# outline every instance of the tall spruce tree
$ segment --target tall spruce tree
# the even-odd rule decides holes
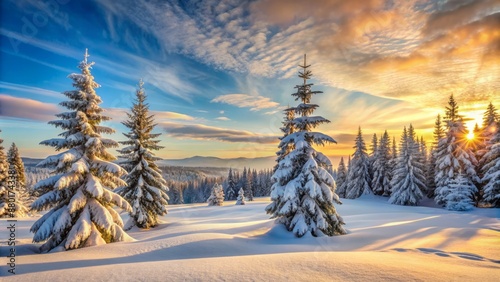
[[[149,114],[149,106],[146,102],[147,96],[144,89],[144,83],[140,79],[136,95],[135,100],[130,111],[127,114],[128,119],[123,123],[130,131],[122,134],[129,140],[118,142],[126,147],[118,151],[121,155],[120,157],[125,160],[119,163],[128,173],[124,178],[127,185],[119,189],[118,193],[130,203],[132,207],[130,217],[134,224],[140,228],[149,228],[158,225],[158,217],[167,214],[167,207],[169,198],[167,194],[168,190],[167,184],[161,175],[161,171],[154,161],[162,160],[152,152],[165,148],[157,144],[161,141],[156,138],[162,134],[151,132],[155,129],[154,116]],[[130,228],[133,224],[127,224]]]
[[[457,183],[459,174],[463,174],[463,177],[467,177],[470,183],[476,183],[480,182],[475,169],[477,162],[473,153],[467,141],[466,135],[468,133],[462,119],[458,114],[458,106],[451,95],[449,104],[446,108],[446,125],[447,131],[445,136],[439,140],[436,150],[436,168],[435,181],[436,183],[435,198],[436,203],[445,206],[447,205],[448,195],[452,192],[447,185],[450,183]],[[474,184],[472,190],[478,191]]]
[[[429,198],[434,198],[435,195],[436,183],[435,179],[436,175],[436,166],[437,150],[440,139],[444,137],[445,133],[443,127],[440,114],[438,114],[435,121],[433,135],[434,139],[431,151],[429,160],[427,173],[426,177],[427,189],[427,193],[426,193]]]
[[[339,197],[344,198],[346,197],[347,181],[347,169],[345,165],[343,157],[341,157],[337,171],[336,185],[337,187],[336,191],[335,191]]]
[[[33,224],[30,231],[34,233],[33,242],[47,241],[41,247],[41,251],[48,251],[57,247],[61,247],[67,250],[83,247],[127,240],[132,240],[123,230],[123,222],[117,211],[113,207],[113,203],[127,211],[131,210],[130,205],[120,196],[111,190],[127,184],[119,178],[127,173],[118,165],[111,162],[116,158],[106,150],[118,146],[118,142],[101,137],[102,133],[109,134],[115,131],[99,124],[110,119],[102,114],[103,110],[99,105],[102,101],[94,89],[99,87],[90,72],[93,62],[88,62],[88,54],[86,50],[83,61],[79,64],[80,74],[72,73],[68,77],[73,80],[73,85],[76,89],[62,93],[70,99],[59,104],[70,110],[56,115],[60,119],[48,123],[64,130],[58,138],[42,141],[41,144],[53,147],[58,151],[65,150],[59,154],[47,157],[39,166],[53,168],[53,176],[38,182],[34,188],[42,194],[32,205],[32,209],[39,211],[51,208],[48,212]]]
[[[386,130],[382,136],[379,143],[377,156],[373,164],[373,176],[371,185],[372,189],[375,194],[380,195],[388,196],[390,193],[391,168],[390,166],[391,154],[390,139],[388,134]]]
[[[8,174],[9,166],[5,152],[5,148],[3,146],[3,139],[0,138],[0,217],[4,217],[9,215],[9,194],[8,178]],[[1,129],[0,132],[1,134]]]
[[[236,188],[236,184],[233,173],[232,168],[230,168],[228,174],[227,185],[226,194],[225,192],[226,198],[226,200],[235,200],[237,196]]]
[[[348,184],[347,185],[346,198],[350,199],[354,199],[359,197],[364,194],[372,194],[371,186],[371,180],[369,170],[369,159],[368,155],[366,151],[366,146],[364,141],[362,135],[361,127],[359,127],[357,136],[355,140],[355,146],[353,147],[355,151],[352,157],[351,163],[348,174],[347,180]]]
[[[423,198],[423,191],[425,191],[425,178],[422,164],[420,161],[419,143],[411,124],[407,132],[406,128],[405,126],[401,139],[399,157],[398,155],[396,166],[393,172],[393,176],[391,184],[392,188],[392,193],[389,199],[389,203],[401,205],[418,205],[419,201]]]
[[[490,138],[486,147],[486,152],[483,157],[481,162],[484,164],[481,168],[482,174],[483,174],[482,181],[484,184],[483,190],[484,192],[483,196],[483,200],[491,204],[495,207],[500,208],[500,129],[500,123],[498,121],[495,134]]]
[[[24,164],[20,155],[19,150],[15,143],[12,144],[7,153],[7,161],[9,165],[9,171],[14,172],[8,174],[10,178],[14,179],[15,185],[13,186],[14,190],[11,192],[14,192],[14,209],[13,207],[15,217],[23,217],[27,216],[28,211],[28,207],[26,205],[29,199],[29,194],[26,187],[26,180]]]
[[[322,91],[312,91],[312,85],[306,82],[313,74],[309,69],[310,65],[306,65],[306,58],[304,54],[304,64],[300,66],[303,70],[299,72],[299,77],[303,79],[303,84],[296,86],[298,92],[291,94],[302,102],[294,110],[297,115],[292,121],[295,131],[281,140],[280,147],[288,143],[293,143],[293,150],[282,159],[273,175],[274,182],[272,189],[271,198],[273,202],[266,209],[278,222],[284,224],[289,231],[293,232],[296,236],[301,237],[308,233],[317,236],[324,234],[329,236],[347,233],[343,227],[344,221],[337,213],[333,203],[342,204],[334,191],[335,182],[328,170],[331,166],[330,160],[320,152],[316,151],[313,145],[324,145],[330,143],[337,143],[334,139],[322,133],[312,131],[315,127],[330,121],[322,117],[310,115],[320,106],[311,103],[312,96]]]
[[[378,139],[376,134],[373,134],[373,135],[370,147],[371,152],[369,155],[369,163],[370,179],[373,179],[374,168],[374,164],[377,158],[378,150]]]

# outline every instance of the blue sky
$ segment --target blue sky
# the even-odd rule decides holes
[[[476,122],[490,101],[500,107],[499,37],[498,28],[500,5],[498,1],[385,1],[381,0],[317,1],[313,5],[297,0],[215,1],[79,1],[73,0],[1,1],[0,54],[0,128],[6,144],[16,141],[24,156],[43,157],[53,153],[52,149],[37,144],[42,140],[54,137],[61,132],[46,123],[64,109],[56,105],[66,98],[60,92],[73,89],[68,74],[78,71],[77,66],[87,48],[94,65],[92,73],[101,87],[96,91],[103,99],[102,106],[114,120],[108,124],[116,129],[115,140],[122,140],[124,112],[130,107],[138,80],[143,78],[151,109],[156,115],[164,149],[158,155],[165,158],[182,158],[196,155],[226,157],[248,157],[271,156],[276,150],[282,108],[297,104],[290,95],[300,80],[296,75],[304,52],[313,68],[315,89],[325,91],[312,101],[321,105],[317,112],[333,122],[320,128],[340,143],[323,149],[332,157],[350,154],[358,125],[362,127],[368,142],[373,133],[381,134],[385,129],[398,138],[403,126],[413,123],[418,133],[430,141],[434,118],[443,108],[450,94],[455,95],[463,112]]]

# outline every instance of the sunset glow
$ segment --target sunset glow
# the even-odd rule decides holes
[[[122,140],[124,113],[130,106],[138,80],[142,78],[161,133],[161,144],[167,148],[157,154],[164,158],[184,158],[197,155],[227,158],[274,156],[279,140],[283,109],[296,103],[290,95],[301,81],[297,76],[298,66],[305,52],[314,75],[310,81],[324,94],[315,95],[312,102],[320,105],[316,113],[332,121],[317,128],[333,137],[338,143],[324,147],[324,152],[335,160],[351,154],[357,127],[361,127],[368,143],[373,134],[381,135],[386,130],[399,141],[404,126],[413,125],[418,136],[423,136],[428,143],[432,142],[433,121],[439,112],[443,116],[449,94],[454,94],[461,115],[467,118],[468,130],[482,124],[481,116],[489,102],[500,106],[499,88],[500,82],[497,9],[484,1],[400,1],[397,5],[390,1],[317,1],[314,5],[302,0],[214,1],[73,1],[59,5],[42,21],[33,15],[54,8],[43,1],[2,1],[1,35],[0,125],[6,143],[17,142],[24,156],[44,157],[54,152],[38,143],[42,140],[56,136],[61,132],[47,123],[64,110],[57,104],[65,99],[61,92],[73,89],[68,75],[74,71],[88,47],[96,82],[103,86],[96,91],[103,98],[102,106],[113,119],[108,123],[117,131],[110,138]]]

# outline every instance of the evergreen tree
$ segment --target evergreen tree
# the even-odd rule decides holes
[[[477,190],[476,186],[470,181],[468,177],[461,173],[460,172],[456,178],[448,179],[446,185],[442,189],[441,193],[446,195],[445,202],[446,203],[445,208],[449,210],[460,211],[465,211],[473,209],[473,195]]]
[[[248,200],[249,201],[253,201],[253,193],[251,183],[251,179],[250,181],[251,175],[251,171],[249,167],[248,171],[245,167],[244,169],[241,180],[241,185],[240,187],[244,189],[246,197]]]
[[[9,215],[9,207],[8,205],[9,201],[8,180],[8,176],[9,165],[7,160],[7,156],[5,154],[5,149],[2,144],[4,140],[0,138],[0,217],[3,217]]]
[[[211,191],[210,197],[207,200],[208,205],[211,206],[222,206],[224,201],[224,192],[222,186],[216,183],[213,187]]]
[[[451,122],[455,122],[459,120],[462,120],[462,118],[458,113],[458,109],[459,109],[458,105],[455,100],[453,96],[453,94],[452,93],[449,99],[448,104],[445,108],[445,120]]]
[[[237,193],[236,192],[236,185],[235,181],[233,177],[233,172],[231,168],[229,170],[227,182],[226,196],[226,200],[235,200],[236,198]]]
[[[467,177],[469,182],[473,183],[481,182],[476,172],[475,167],[477,161],[469,146],[466,138],[467,132],[463,121],[458,114],[458,108],[451,95],[447,109],[446,120],[447,131],[445,136],[440,139],[436,151],[436,170],[435,181],[436,183],[435,198],[436,203],[445,206],[447,205],[448,197],[447,197],[451,190],[446,186],[450,183],[457,183],[459,174],[463,174],[463,177]]]
[[[392,171],[390,166],[391,154],[390,139],[386,130],[381,138],[379,143],[377,156],[373,164],[373,176],[371,185],[373,190],[375,194],[380,195],[388,196],[390,193],[390,187],[391,173]]]
[[[484,193],[483,197],[484,201],[490,203],[495,207],[500,208],[500,130],[497,129],[495,133],[491,139],[490,139],[486,148],[486,152],[482,159],[482,163],[485,164],[481,167],[482,175],[483,173],[482,182],[485,184],[483,188]],[[497,128],[500,128],[500,122],[497,124]]]
[[[240,190],[239,189],[237,200],[235,204],[238,205],[244,205],[246,204],[245,201],[244,191],[241,187]]]
[[[362,136],[362,132],[360,127],[359,127],[357,136],[355,140],[355,146],[353,147],[355,151],[352,158],[347,179],[347,185],[346,198],[350,199],[354,199],[359,197],[364,194],[372,194],[371,187],[370,188],[371,181],[369,173],[369,158],[366,152],[366,147]]]
[[[7,160],[9,167],[9,171],[14,172],[13,174],[9,173],[9,177],[15,179],[14,191],[14,213],[15,217],[23,217],[27,216],[28,211],[28,207],[26,205],[29,200],[29,194],[26,187],[26,180],[24,164],[21,157],[17,146],[13,142],[8,151],[7,156]]]
[[[48,251],[60,246],[66,250],[132,239],[122,230],[123,224],[121,217],[113,207],[112,203],[130,212],[131,207],[122,197],[111,190],[127,184],[119,178],[127,172],[118,165],[111,162],[116,158],[105,150],[109,148],[118,147],[117,142],[101,137],[101,133],[109,134],[115,132],[111,128],[98,125],[103,121],[110,119],[102,114],[103,110],[99,105],[102,101],[94,89],[99,87],[90,72],[91,66],[95,63],[86,61],[89,53],[85,52],[84,60],[80,64],[81,74],[74,73],[69,75],[76,90],[63,92],[70,99],[59,104],[71,111],[55,115],[61,119],[57,120],[48,123],[66,130],[59,135],[63,138],[57,138],[44,141],[40,144],[54,147],[57,151],[66,150],[56,155],[49,156],[38,165],[44,167],[52,167],[54,175],[37,183],[34,188],[39,191],[41,195],[32,205],[32,209],[39,211],[52,208],[34,223],[30,231],[34,233],[33,242],[41,242],[47,240],[41,247],[41,251]]]
[[[341,204],[338,197],[332,190],[335,185],[333,178],[327,170],[331,167],[331,162],[326,156],[314,149],[313,145],[324,145],[328,143],[337,143],[334,139],[321,133],[310,131],[318,126],[329,121],[323,117],[310,115],[320,106],[310,103],[313,94],[322,93],[318,91],[311,91],[311,85],[306,82],[312,76],[304,54],[304,65],[300,66],[303,70],[298,75],[303,79],[303,85],[296,85],[297,92],[291,95],[302,102],[294,110],[299,116],[292,121],[295,131],[281,140],[280,147],[288,143],[293,143],[293,150],[282,159],[273,175],[274,184],[272,188],[271,197],[272,202],[265,210],[280,222],[284,224],[289,231],[293,232],[296,236],[301,237],[309,232],[314,236],[325,234],[329,236],[346,233],[343,227],[344,221],[337,213],[333,203]]]
[[[401,205],[418,205],[419,201],[423,198],[423,192],[425,189],[425,180],[423,166],[420,162],[419,151],[419,143],[416,139],[415,133],[411,124],[408,131],[407,131],[405,126],[401,140],[400,150],[395,169],[394,168],[393,175],[391,184],[392,188],[392,193],[389,199],[389,203]]]
[[[370,146],[371,153],[369,155],[369,165],[370,179],[373,179],[374,170],[374,164],[378,156],[377,157],[378,151],[378,142],[377,135],[373,133],[372,142]]]
[[[440,114],[438,114],[436,118],[433,134],[434,139],[433,146],[430,156],[426,179],[427,177],[427,196],[430,198],[434,198],[435,191],[436,187],[436,183],[435,179],[436,175],[436,157],[438,145],[439,141],[445,136],[445,134],[442,123]]]
[[[500,120],[500,116],[497,112],[497,110],[494,105],[490,102],[484,114],[483,115],[483,122],[482,126],[483,128],[487,128],[491,126],[496,126],[496,125]]]
[[[144,83],[140,79],[136,95],[135,100],[130,111],[127,114],[128,119],[121,123],[129,129],[129,133],[122,133],[128,140],[118,142],[126,147],[118,151],[125,160],[119,163],[128,173],[124,178],[127,185],[119,189],[118,193],[131,204],[132,208],[130,214],[130,218],[137,227],[146,229],[158,225],[158,217],[167,214],[167,207],[169,198],[167,194],[168,188],[155,161],[161,160],[152,152],[165,148],[157,144],[161,141],[156,139],[161,133],[152,133],[156,124],[154,122],[154,115],[149,115],[149,106],[146,102],[147,96],[143,87]],[[127,224],[127,227],[132,227],[132,224]]]
[[[342,156],[337,170],[336,186],[337,186],[336,192],[339,197],[344,198],[345,198],[346,194],[347,182],[347,169],[344,163],[343,157]]]
[[[251,177],[252,175],[251,184],[251,188],[253,197],[254,196],[260,196],[259,191],[260,191],[258,178],[257,175],[257,171],[254,169],[252,172]]]

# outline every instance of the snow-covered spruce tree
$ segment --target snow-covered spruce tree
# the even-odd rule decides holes
[[[220,185],[216,183],[213,187],[211,191],[210,197],[207,200],[208,205],[211,206],[222,206],[224,201],[224,194],[223,187]],[[241,187],[240,191],[242,189]]]
[[[149,115],[149,105],[145,102],[147,98],[143,87],[144,83],[140,79],[135,99],[130,112],[127,113],[128,120],[123,123],[130,131],[122,134],[129,139],[118,143],[127,146],[119,151],[121,158],[126,160],[119,163],[129,174],[123,178],[127,185],[119,189],[118,193],[129,202],[132,208],[130,213],[130,217],[134,224],[140,228],[149,228],[158,225],[158,216],[164,216],[167,212],[166,208],[169,198],[167,194],[168,190],[167,184],[161,175],[161,171],[154,162],[161,159],[156,157],[153,152],[165,148],[157,144],[161,141],[156,139],[161,133],[152,133],[156,124],[154,122],[154,115]],[[132,224],[127,224],[127,228],[132,226]]]
[[[15,205],[14,212],[15,217],[23,217],[27,216],[28,210],[27,203],[29,200],[29,194],[26,187],[26,180],[24,164],[20,155],[18,147],[13,142],[7,153],[7,161],[9,166],[9,170],[13,171],[14,173],[8,176],[15,178],[14,197],[15,201],[13,204]]]
[[[245,205],[246,202],[245,201],[244,191],[241,187],[240,190],[239,189],[237,200],[235,204],[238,205]]]
[[[491,204],[496,208],[500,208],[500,131],[498,128],[500,128],[500,121],[497,124],[497,129],[495,133],[489,141],[486,147],[486,152],[483,157],[482,160],[483,165],[481,169],[483,174],[482,181],[484,184],[483,190],[484,192],[483,196],[483,200]]]
[[[489,149],[490,141],[494,136],[498,130],[498,122],[500,122],[499,116],[495,107],[490,103],[487,108],[483,116],[483,120],[482,127],[479,132],[475,132],[475,136],[477,140],[477,145],[476,157],[479,162],[478,167],[480,168],[478,172],[483,177],[483,169],[480,169],[486,164],[482,161],[486,159],[483,157]]]
[[[388,196],[390,193],[391,168],[390,166],[391,154],[390,139],[386,130],[381,138],[379,143],[377,156],[373,164],[373,168],[372,189],[375,194],[380,195]]]
[[[416,139],[415,133],[411,124],[408,131],[407,131],[405,126],[401,139],[399,157],[398,155],[396,166],[393,172],[393,176],[391,184],[392,188],[392,193],[389,199],[389,203],[401,205],[409,205],[413,206],[418,205],[419,201],[423,198],[423,191],[425,191],[425,179],[422,162],[420,162],[419,143]]]
[[[53,176],[38,182],[34,188],[39,191],[41,195],[32,205],[32,209],[39,211],[51,208],[48,212],[33,224],[30,231],[34,233],[33,242],[47,241],[41,246],[41,251],[48,251],[60,246],[66,250],[120,241],[132,240],[122,229],[123,223],[120,216],[113,207],[113,203],[126,211],[131,211],[130,205],[120,196],[111,190],[127,184],[119,178],[127,172],[118,165],[111,162],[116,158],[107,152],[108,148],[118,147],[118,143],[112,140],[101,137],[102,132],[108,134],[115,132],[110,128],[99,125],[103,121],[110,119],[102,114],[103,110],[99,105],[102,101],[94,89],[99,87],[90,72],[93,62],[87,62],[88,56],[87,50],[84,59],[79,65],[82,74],[70,73],[69,78],[73,80],[73,85],[76,89],[62,93],[70,99],[59,104],[70,110],[56,115],[59,119],[48,123],[64,129],[59,138],[42,141],[41,144],[54,147],[57,151],[66,150],[58,154],[48,157],[38,165],[53,168]]]
[[[341,157],[337,171],[337,175],[336,184],[337,188],[335,192],[336,192],[339,197],[344,198],[345,198],[346,194],[347,182],[347,169],[345,165],[343,157]]]
[[[460,211],[465,211],[473,209],[473,195],[477,190],[476,186],[470,181],[466,175],[459,173],[457,177],[452,179],[449,179],[446,184],[442,189],[442,193],[446,195],[445,201],[446,203],[445,208],[449,210]]]
[[[241,187],[244,189],[246,198],[249,200],[247,201],[253,201],[253,193],[251,183],[251,171],[249,167],[248,171],[245,167],[244,169],[241,180]]]
[[[373,179],[373,175],[374,171],[373,165],[377,158],[378,150],[378,139],[376,134],[373,134],[372,141],[370,147],[371,152],[369,155],[369,163],[370,179]]]
[[[226,196],[226,200],[235,200],[237,196],[236,188],[236,184],[234,178],[232,169],[230,168],[229,170],[227,182]]]
[[[8,177],[8,171],[9,165],[7,161],[7,157],[5,153],[5,149],[2,144],[4,140],[0,138],[0,217],[5,217],[8,213],[8,187],[7,183]]]
[[[310,116],[319,105],[310,103],[313,94],[321,93],[321,91],[311,91],[311,85],[306,82],[312,76],[304,54],[304,65],[300,66],[303,70],[299,72],[299,77],[303,79],[303,84],[296,86],[298,92],[291,94],[302,102],[294,110],[297,115],[292,121],[295,131],[281,140],[280,146],[289,143],[293,143],[293,150],[280,161],[277,168],[272,177],[274,181],[271,196],[273,203],[266,210],[280,223],[284,224],[288,230],[294,233],[297,237],[301,237],[310,232],[314,236],[319,236],[323,234],[329,236],[345,234],[343,219],[337,213],[333,203],[342,204],[334,191],[335,182],[332,176],[327,171],[331,164],[330,160],[324,155],[314,149],[313,145],[324,145],[328,143],[337,143],[334,139],[324,134],[311,131],[321,124],[330,122],[321,116]]]
[[[434,198],[436,186],[435,175],[436,177],[436,158],[437,150],[440,139],[444,137],[445,133],[443,127],[440,114],[438,114],[436,118],[433,134],[434,140],[432,144],[432,147],[429,159],[427,172],[426,176],[427,192],[427,197]]]
[[[441,138],[436,149],[435,183],[436,181],[435,199],[436,203],[441,205],[446,206],[449,190],[447,184],[452,182],[452,180],[456,180],[460,173],[464,174],[471,183],[480,182],[476,172],[475,167],[477,162],[472,152],[466,137],[467,133],[463,120],[458,114],[458,107],[451,96],[450,98],[449,107],[447,107],[446,116],[447,131],[445,136]]]
[[[360,127],[359,127],[357,136],[355,140],[355,146],[353,147],[355,151],[352,158],[347,179],[347,183],[346,198],[350,199],[354,199],[359,197],[364,194],[372,194],[371,185],[371,180],[369,172],[369,158],[366,152],[366,146],[362,136],[362,132]]]

